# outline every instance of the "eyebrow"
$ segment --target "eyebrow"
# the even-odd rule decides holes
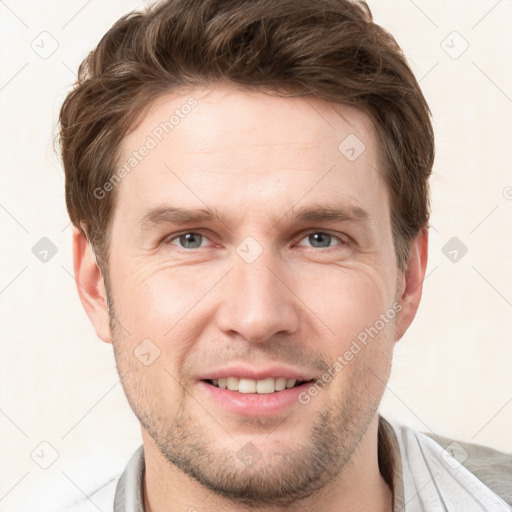
[[[155,207],[146,212],[142,218],[140,223],[143,228],[147,228],[160,225],[171,224],[191,224],[214,221],[225,223],[225,216],[222,212],[215,208],[199,209],[190,209],[165,205]],[[358,206],[352,205],[328,205],[322,204],[302,207],[295,211],[294,220],[299,223],[314,222],[326,222],[330,221],[341,222],[351,221],[355,222],[368,221],[370,213]],[[276,224],[285,218],[289,218],[293,208],[288,212],[275,222]]]

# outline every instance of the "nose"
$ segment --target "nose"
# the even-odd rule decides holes
[[[298,329],[299,311],[300,302],[293,292],[292,288],[289,283],[291,276],[279,261],[268,251],[264,251],[254,262],[249,262],[236,254],[234,260],[234,267],[229,273],[223,284],[221,304],[217,311],[218,326],[223,332],[232,336],[237,334],[248,341],[262,343],[266,342],[277,334],[292,334]]]

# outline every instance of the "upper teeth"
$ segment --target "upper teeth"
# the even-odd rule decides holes
[[[220,388],[243,393],[251,393],[266,394],[284,390],[286,388],[291,388],[297,383],[296,379],[278,378],[268,378],[260,380],[232,377],[225,378],[213,379],[212,383]]]

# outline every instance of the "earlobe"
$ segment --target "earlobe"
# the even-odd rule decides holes
[[[398,299],[401,309],[396,321],[395,328],[395,341],[400,340],[411,324],[416,314],[420,301],[422,293],[422,288],[426,270],[428,257],[428,228],[424,228],[410,244],[409,259],[407,270],[405,274],[401,277],[399,291]]]
[[[111,337],[109,325],[109,316],[107,300],[103,277],[90,244],[84,235],[75,227],[73,227],[73,258],[75,279],[79,296],[86,313],[94,327],[99,338],[108,343],[111,343]]]

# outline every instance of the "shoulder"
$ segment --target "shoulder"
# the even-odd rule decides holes
[[[494,492],[504,500],[507,504],[512,505],[512,454],[505,453],[486,446],[458,440],[456,441],[436,434],[424,433],[452,455],[456,459],[469,471]]]
[[[83,492],[85,496],[76,502],[54,512],[96,512],[99,510],[102,512],[112,512],[115,510],[127,510],[133,512],[143,510],[142,501],[142,484],[145,467],[144,449],[142,444],[133,454],[123,472],[113,477],[99,486],[97,486],[93,492],[87,494]]]

